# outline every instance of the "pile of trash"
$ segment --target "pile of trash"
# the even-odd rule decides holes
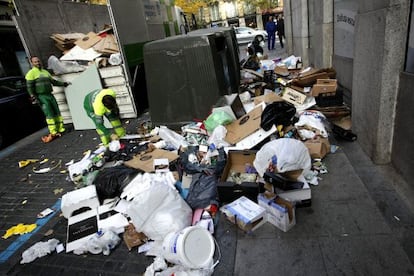
[[[90,62],[96,62],[99,66],[114,65],[120,65],[122,62],[118,44],[113,32],[112,26],[106,25],[99,33],[90,32],[86,34],[80,33],[73,33],[61,34],[57,33],[50,35],[51,39],[55,42],[55,46],[62,52],[62,56],[59,58],[53,55],[48,58],[48,69],[52,70],[55,75],[58,75],[84,71]]]
[[[311,185],[319,185],[319,181],[328,171],[322,160],[338,148],[328,140],[331,135],[351,141],[357,138],[351,130],[349,110],[343,102],[333,69],[298,68],[301,63],[293,56],[284,60],[276,61],[261,60],[260,70],[243,70],[242,93],[223,96],[206,119],[200,122],[194,122],[184,125],[177,131],[164,126],[152,126],[151,121],[145,122],[145,132],[125,136],[110,143],[109,147],[101,147],[94,151],[89,151],[79,160],[67,163],[68,178],[74,183],[76,189],[63,195],[61,203],[62,214],[69,221],[65,252],[77,254],[109,254],[123,240],[129,249],[138,247],[140,253],[154,257],[154,261],[146,270],[145,275],[154,275],[156,271],[162,271],[168,275],[180,272],[186,272],[192,275],[211,275],[220,258],[220,251],[214,237],[220,213],[246,233],[254,231],[266,223],[270,223],[280,230],[286,232],[296,224],[295,212],[312,205]]]

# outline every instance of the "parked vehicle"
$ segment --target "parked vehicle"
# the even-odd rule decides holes
[[[245,44],[257,39],[261,41],[265,41],[267,38],[267,32],[263,30],[256,30],[252,28],[248,27],[234,27],[238,44]]]
[[[46,126],[45,117],[39,105],[34,105],[31,103],[29,95],[26,90],[26,82],[24,77],[20,76],[14,76],[12,77],[4,77],[0,78],[0,149],[4,148]]]

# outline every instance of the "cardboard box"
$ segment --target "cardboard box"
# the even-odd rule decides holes
[[[100,204],[97,194],[95,185],[90,185],[83,188],[78,189],[67,193],[62,196],[61,206],[61,210],[63,215],[67,219],[72,216],[73,212],[82,208],[87,208],[93,210],[95,210]]]
[[[304,94],[300,92],[295,90],[288,87],[286,87],[283,93],[282,98],[288,102],[294,104],[295,106],[298,105],[302,105],[305,101],[307,96]]]
[[[123,233],[125,229],[125,228],[129,223],[127,219],[124,215],[120,213],[115,210],[115,206],[111,203],[112,204],[107,204],[99,206],[97,210],[98,216],[98,228],[101,229],[110,229],[114,231],[118,234]]]
[[[232,171],[240,173],[245,173],[246,171],[246,165],[250,165],[251,167],[253,166],[253,162],[256,156],[257,151],[249,150],[229,150],[227,154],[227,161],[221,177],[221,182],[225,182],[228,178],[229,175]]]
[[[251,170],[256,155],[256,151],[245,151],[229,150],[227,156],[227,161],[220,180],[217,186],[219,198],[221,202],[231,202],[242,196],[246,197],[253,201],[257,201],[257,196],[259,192],[259,184],[255,181],[246,181],[238,183],[231,181],[227,181],[231,173],[245,173],[249,171],[245,169],[247,164]]]
[[[262,112],[264,109],[263,105],[261,105],[256,107],[248,113],[237,120],[225,126],[227,130],[227,133],[225,137],[225,141],[233,145],[237,143],[249,135],[260,129],[261,117]]]
[[[123,163],[126,165],[126,166],[141,170],[145,172],[153,172],[155,171],[154,164],[154,160],[157,159],[166,158],[169,162],[173,162],[180,157],[175,153],[171,151],[159,149],[154,149],[152,152],[146,153],[139,155],[134,156],[133,159],[129,160]]]
[[[329,153],[330,153],[330,144],[328,139],[319,136],[315,139],[310,139],[305,141],[304,143],[307,148],[308,148],[311,158],[318,158],[322,159],[323,158]]]
[[[108,204],[104,204],[68,218],[66,252],[70,252],[86,245],[89,239],[100,230],[105,230],[109,229],[119,234],[124,232],[129,223],[124,215],[115,210],[115,205],[112,203]]]
[[[238,199],[228,204],[221,207],[220,209],[229,221],[235,224],[241,229],[246,232],[254,231],[264,224],[266,221],[266,210],[261,206],[246,197],[243,196]]]
[[[74,216],[68,218],[67,236],[66,247],[66,252],[70,252],[76,249],[86,245],[89,238],[93,236],[98,230],[97,208],[86,211]]]
[[[265,208],[267,215],[267,221],[283,231],[286,232],[292,228],[296,224],[295,207],[292,203],[288,201],[276,196],[277,197],[268,198],[263,194],[258,194],[258,204],[264,208]]]
[[[337,89],[337,80],[335,79],[317,79],[316,85],[315,83],[312,88],[311,95],[315,97],[323,93],[335,93]]]
[[[295,85],[303,87],[311,86],[315,84],[317,81],[317,79],[328,79],[330,78],[328,72],[319,72],[319,70],[318,69],[318,73],[313,73],[306,75],[304,75],[298,78],[292,80],[292,84]]]

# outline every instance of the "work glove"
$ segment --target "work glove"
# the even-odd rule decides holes
[[[66,87],[69,85],[71,85],[71,83],[69,82],[65,82],[64,81],[63,86]]]
[[[31,94],[30,99],[31,103],[34,105],[39,104],[38,100],[37,100],[36,96],[32,95]]]

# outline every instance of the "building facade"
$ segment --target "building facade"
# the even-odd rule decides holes
[[[377,164],[391,164],[408,182],[414,175],[414,160],[412,156],[414,145],[409,141],[414,134],[412,125],[414,96],[412,89],[414,82],[414,13],[412,0],[381,1],[373,0],[360,1],[354,0],[335,0],[327,1],[305,0],[284,0],[285,31],[288,53],[301,56],[304,64],[321,68],[335,67],[338,81],[345,90],[349,92],[351,98],[349,102],[352,110],[352,129],[358,136],[357,142],[369,157]]]
[[[264,29],[263,22],[267,21],[268,16],[275,16],[283,13],[283,1],[278,1],[278,7],[271,9],[263,9],[247,1],[241,0],[218,0],[202,8],[197,16],[200,20],[200,25],[203,27],[226,26],[246,26],[260,29]]]

